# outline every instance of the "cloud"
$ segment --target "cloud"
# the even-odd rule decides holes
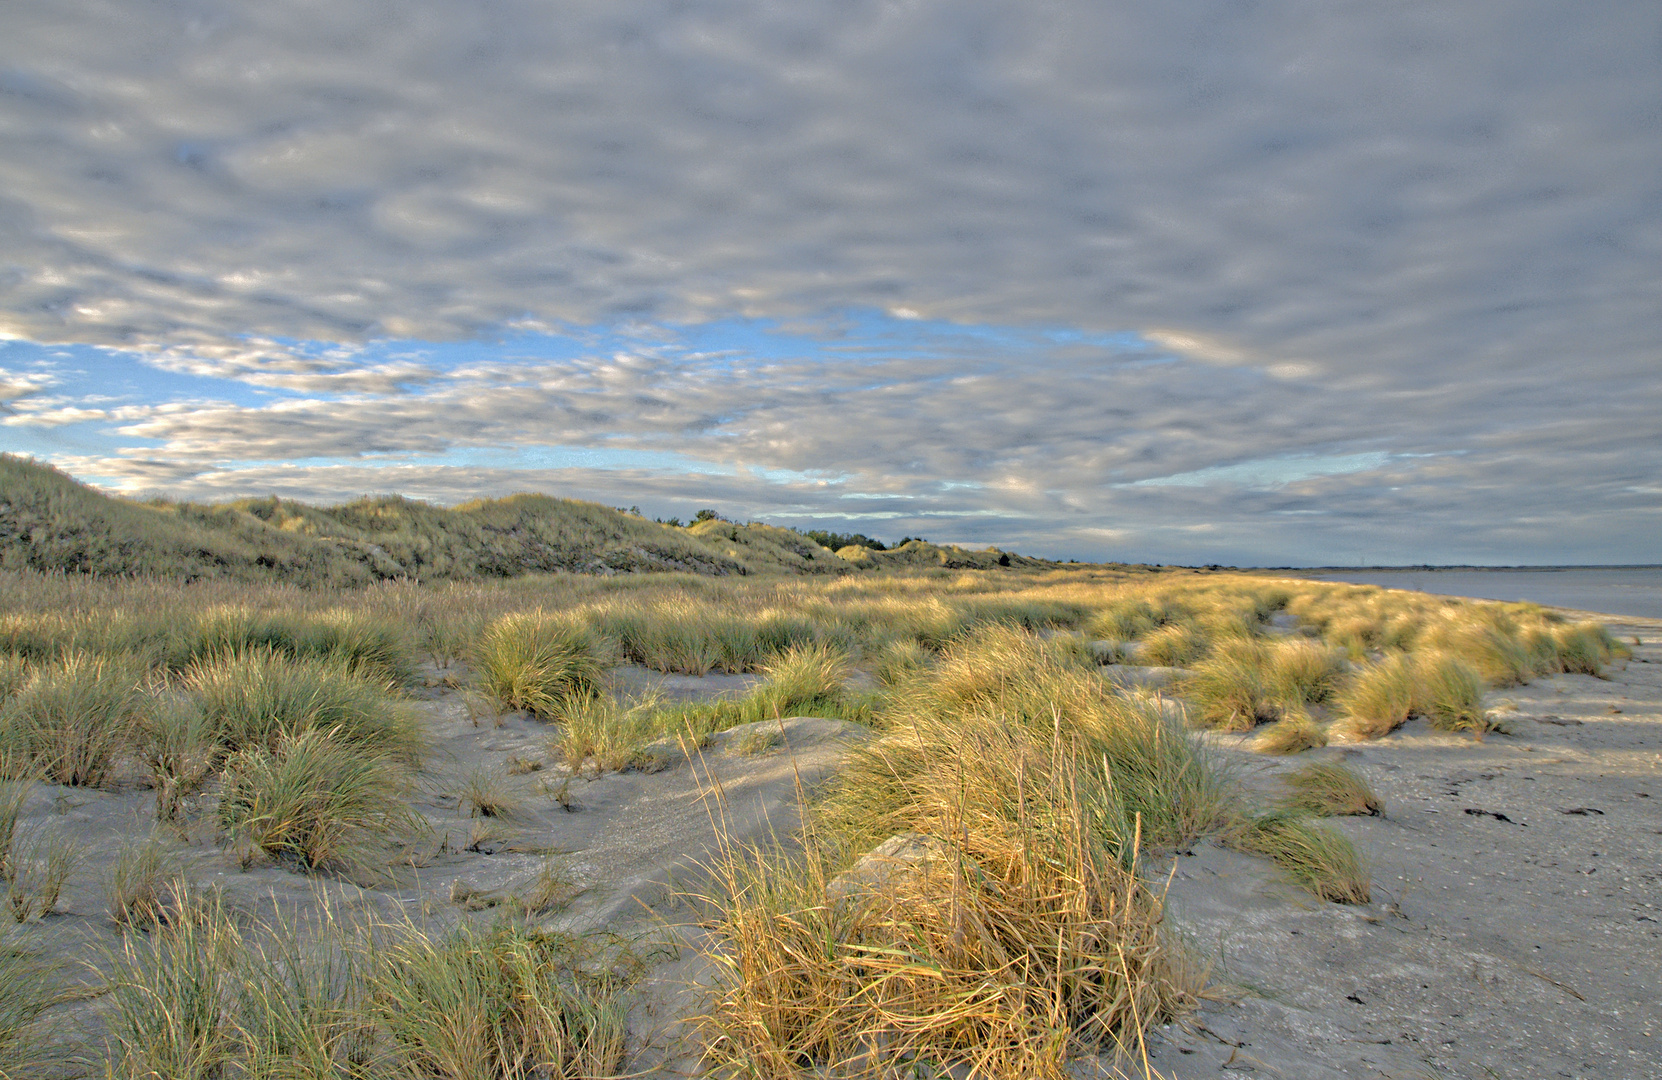
[[[855,1],[828,6],[605,0],[565,4],[307,3],[130,5],[104,0],[17,0],[0,21],[0,333],[34,342],[98,344],[177,381],[96,403],[89,382],[14,402],[4,430],[98,430],[74,456],[93,475],[199,494],[251,491],[269,481],[325,497],[402,477],[438,498],[461,497],[462,455],[562,447],[678,455],[733,477],[720,491],[767,515],[833,513],[847,491],[890,496],[963,530],[1020,529],[1033,544],[1197,551],[1205,524],[1241,559],[1401,545],[1402,552],[1641,551],[1654,517],[1634,485],[1662,466],[1656,289],[1662,260],[1662,143],[1654,135],[1661,16],[1653,4],[1552,5],[1481,0],[1337,8],[1287,0],[1249,5]],[[1366,467],[1259,488],[1218,482],[1264,461],[1346,460]],[[612,497],[648,473],[535,468],[479,481],[568,483]],[[504,344],[458,363],[426,345],[463,339]],[[733,342],[700,340],[689,326],[725,319]],[[577,345],[530,356],[552,335]]]

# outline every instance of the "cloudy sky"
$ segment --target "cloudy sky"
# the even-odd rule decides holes
[[[44,459],[111,491],[207,499],[273,493],[324,502],[389,491],[445,502],[532,489],[684,517],[706,505],[742,519],[999,546],[1064,558],[1262,565],[1662,561],[1662,8],[1653,1],[1436,0],[1382,4],[1236,0],[841,0],[837,2],[376,0],[7,0],[0,16],[0,449]]]

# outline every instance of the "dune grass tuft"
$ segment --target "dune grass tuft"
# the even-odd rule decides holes
[[[1253,750],[1261,753],[1282,755],[1293,754],[1326,746],[1328,739],[1325,729],[1306,713],[1301,711],[1287,714],[1280,720],[1261,728],[1251,744]]]
[[[146,928],[168,921],[171,904],[182,887],[183,863],[159,837],[152,836],[142,841],[125,843],[118,852],[110,872],[107,887],[107,911],[116,925]]]
[[[267,648],[229,654],[193,665],[186,673],[183,686],[193,691],[205,717],[227,749],[274,748],[279,741],[313,730],[330,730],[336,740],[360,746],[372,754],[391,754],[413,761],[424,751],[424,740],[411,715],[388,695],[389,687],[358,676],[337,663],[320,660],[294,660]],[[189,738],[189,731],[179,731],[177,738]]]
[[[55,1001],[60,990],[59,965],[35,945],[23,939],[17,930],[0,927],[0,1079],[23,1080],[30,1077],[58,1075],[57,1068],[65,1064],[70,1056],[63,1045],[50,1038],[51,1026],[43,1022],[42,1015]]]
[[[13,837],[5,866],[7,897],[13,918],[18,923],[35,921],[54,911],[65,883],[83,859],[86,847],[72,838],[45,826],[37,826]]]
[[[187,801],[204,790],[225,754],[220,726],[195,700],[179,701],[160,701],[148,714],[140,730],[140,758],[149,769],[155,796],[155,818],[161,822],[176,822]]]
[[[627,1031],[621,994],[637,973],[628,956],[616,950],[606,951],[581,938],[502,924],[484,931],[464,924],[444,937],[409,931],[379,952],[371,984],[375,1016],[390,1040],[395,1069],[406,1075],[515,1080],[546,1076],[600,1078],[620,1075]]]
[[[1267,687],[1272,696],[1290,706],[1327,703],[1342,684],[1346,671],[1343,654],[1329,647],[1309,640],[1295,639],[1276,644],[1270,651],[1266,677]]]
[[[1159,629],[1143,638],[1139,660],[1145,664],[1159,666],[1187,667],[1206,655],[1209,640],[1198,628],[1186,624],[1175,624]]]
[[[937,831],[928,834],[939,856],[862,888],[836,890],[825,848],[812,847],[800,858],[772,861],[748,852],[728,852],[712,927],[719,945],[707,954],[720,971],[711,1005],[701,1018],[711,1065],[737,1074],[783,1080],[804,1075],[858,1075],[902,1061],[921,1074],[1063,1078],[1068,1058],[1114,1047],[1135,1047],[1144,1026],[1181,1012],[1200,987],[1193,970],[1160,934],[1161,906],[1135,875],[1135,851],[1115,848],[1090,804],[1103,790],[1100,781],[1083,790],[1075,783],[1087,769],[1063,750],[1059,760],[1024,759],[1025,809],[990,819],[968,780],[956,790],[959,804],[930,802],[953,792],[921,789],[914,819],[929,820]]]
[[[524,814],[524,801],[513,792],[503,771],[484,765],[480,765],[466,771],[461,777],[458,801],[473,816],[509,820]]]
[[[408,838],[421,829],[421,820],[402,800],[408,784],[404,767],[393,758],[369,752],[333,731],[313,728],[295,736],[283,736],[271,750],[260,744],[242,749],[225,760],[218,813],[221,828],[246,859],[256,852],[293,860],[308,870],[336,864],[362,868],[374,864],[374,854],[385,842]]]
[[[1228,837],[1230,843],[1241,850],[1269,857],[1296,883],[1320,899],[1338,903],[1363,904],[1371,900],[1371,883],[1365,865],[1348,838],[1297,813],[1289,811],[1274,811],[1244,821],[1233,829]]]
[[[1258,725],[1281,719],[1283,703],[1270,683],[1269,651],[1261,642],[1244,638],[1221,642],[1207,658],[1194,666],[1182,683],[1182,693],[1191,706],[1191,719],[1198,726],[1227,731],[1249,731]]]
[[[132,748],[133,734],[146,703],[138,685],[142,670],[126,659],[73,651],[57,662],[41,665],[0,709],[0,746],[9,754],[24,758],[46,779],[54,783],[95,787],[106,784],[120,758]]]
[[[1384,816],[1384,803],[1360,776],[1342,764],[1313,762],[1283,777],[1291,793],[1284,801],[1286,808],[1319,816],[1361,815]]]
[[[582,621],[538,612],[505,615],[487,628],[477,644],[475,661],[481,689],[502,708],[528,711],[544,719],[561,718],[567,710],[596,695],[604,672],[603,651],[593,632]]]
[[[1424,717],[1435,728],[1445,731],[1467,731],[1480,736],[1493,726],[1487,718],[1483,700],[1486,688],[1484,681],[1476,670],[1456,656],[1441,652],[1426,652],[1415,656],[1413,713]]]
[[[112,1046],[109,1074],[122,1080],[216,1080],[232,1053],[234,1027],[225,1007],[236,984],[232,966],[243,940],[217,894],[182,891],[177,900],[183,914],[147,934],[127,933],[104,962]]]
[[[1388,734],[1407,721],[1414,705],[1416,672],[1413,657],[1404,653],[1393,653],[1356,673],[1337,696],[1335,703],[1345,718],[1344,725],[1357,738],[1377,738]]]

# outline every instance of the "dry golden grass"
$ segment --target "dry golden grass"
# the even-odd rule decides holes
[[[483,633],[474,653],[481,689],[504,709],[522,709],[544,718],[558,718],[571,708],[596,696],[604,670],[604,647],[580,620],[538,612],[507,615],[493,622]]]
[[[1377,738],[1388,734],[1407,721],[1412,711],[1415,692],[1415,666],[1412,656],[1402,653],[1393,653],[1357,672],[1338,695],[1335,703],[1345,719],[1341,722],[1354,737]]]
[[[973,1076],[1064,1078],[1068,1059],[1110,1047],[1135,1048],[1146,1026],[1184,1011],[1201,989],[1203,977],[1161,934],[1161,905],[1135,875],[1136,853],[1111,846],[1077,785],[1078,762],[1056,762],[1027,775],[1029,806],[1015,821],[970,804],[921,810],[923,817],[939,815],[941,857],[868,889],[836,890],[823,848],[813,847],[801,859],[781,861],[730,851],[711,926],[720,945],[708,953],[721,972],[710,1009],[700,1020],[708,1043],[706,1062],[725,1074],[794,1080],[807,1068],[816,1075],[887,1076],[898,1063],[933,1076],[964,1068]]]
[[[1457,656],[1435,651],[1418,654],[1415,658],[1413,713],[1426,718],[1433,727],[1446,731],[1466,731],[1480,736],[1492,728],[1484,707],[1485,682],[1476,670]]]
[[[1365,865],[1348,838],[1330,828],[1314,823],[1294,812],[1275,811],[1247,819],[1231,830],[1228,838],[1230,843],[1241,850],[1269,857],[1295,882],[1318,898],[1336,903],[1363,904],[1371,900],[1371,880]]]
[[[1195,665],[1180,685],[1180,692],[1191,705],[1190,719],[1198,726],[1227,731],[1249,731],[1259,724],[1276,721],[1282,716],[1285,702],[1271,682],[1270,654],[1264,643],[1243,636],[1219,642],[1207,658]]]
[[[1326,746],[1328,739],[1325,729],[1305,712],[1288,713],[1283,719],[1261,728],[1251,744],[1253,750],[1261,753],[1281,755],[1293,754]]]
[[[1292,794],[1284,801],[1288,808],[1319,816],[1366,815],[1383,816],[1383,803],[1364,780],[1352,770],[1341,764],[1313,762],[1282,778]]]

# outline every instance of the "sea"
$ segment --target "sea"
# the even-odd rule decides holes
[[[1662,619],[1662,566],[1655,567],[1502,569],[1383,569],[1288,571],[1287,576],[1318,580],[1378,585],[1386,588],[1415,590],[1435,594],[1508,601],[1530,601],[1548,606],[1621,615]]]

